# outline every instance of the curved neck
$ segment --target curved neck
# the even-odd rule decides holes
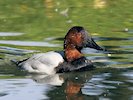
[[[70,44],[72,45],[67,45],[65,49],[65,57],[68,62],[74,61],[74,60],[79,58],[83,56],[80,51],[77,50],[74,45]]]

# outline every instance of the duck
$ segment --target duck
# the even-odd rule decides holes
[[[13,62],[20,68],[28,72],[29,73],[45,74],[50,75],[58,73],[68,72],[75,71],[81,71],[88,70],[94,68],[93,63],[82,54],[81,51],[84,48],[92,48],[98,50],[102,50],[102,51],[106,50],[104,49],[97,44],[96,43],[90,35],[88,31],[83,28],[85,27],[79,26],[73,26],[73,27],[69,29],[69,30],[65,36],[64,41],[64,49],[61,51],[50,51],[45,53],[41,53],[35,54],[32,56],[28,58],[21,61],[17,61],[13,60],[11,61]]]

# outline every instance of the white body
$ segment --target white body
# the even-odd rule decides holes
[[[64,60],[62,56],[58,53],[53,51],[45,53],[42,53],[36,54],[32,56],[32,57],[25,61],[19,64],[19,66],[20,66],[27,71],[31,73],[50,74],[54,74],[56,73],[54,69],[56,67],[61,63],[65,61]]]

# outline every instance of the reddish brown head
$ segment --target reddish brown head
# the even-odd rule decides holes
[[[84,35],[86,34],[83,34],[85,31],[83,27],[77,27],[79,26],[75,27],[72,27],[68,32],[65,37],[64,42],[64,50],[68,45],[72,44],[72,45],[76,47],[74,48],[77,48],[82,47],[84,39]]]
[[[72,61],[81,57],[82,57],[81,50],[83,47],[88,47],[93,48],[99,50],[103,50],[102,48],[97,45],[91,37],[92,36],[89,36],[87,31],[82,27],[78,26],[74,26],[76,27],[72,27],[68,32],[65,37],[64,41],[64,45],[65,55],[67,61]]]

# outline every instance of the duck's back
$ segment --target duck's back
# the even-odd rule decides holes
[[[19,66],[20,66],[29,72],[36,73],[41,73],[52,74],[56,73],[54,69],[56,67],[65,60],[63,58],[59,53],[52,51],[51,52],[43,53],[36,54],[31,57],[27,60],[19,64]]]

